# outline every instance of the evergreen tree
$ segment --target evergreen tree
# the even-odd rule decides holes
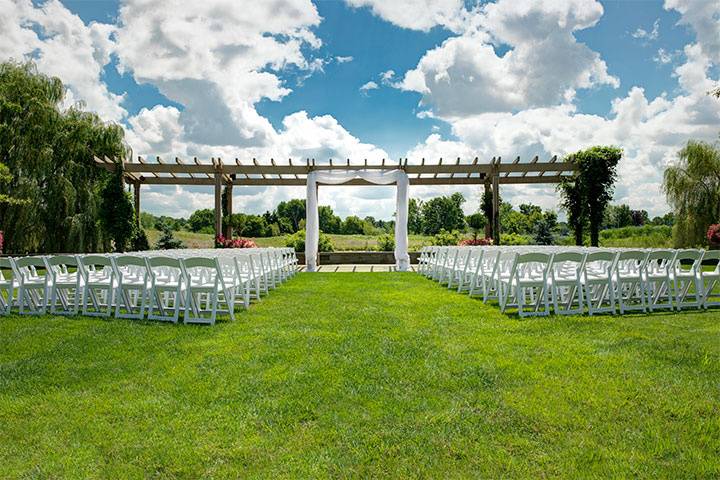
[[[155,246],[156,249],[175,249],[184,248],[182,241],[174,238],[174,233],[170,225],[164,222],[157,226],[161,233],[160,237],[157,242]]]

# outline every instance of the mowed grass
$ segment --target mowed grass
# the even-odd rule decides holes
[[[570,478],[717,478],[720,474],[720,317],[719,312],[535,319],[518,319],[410,273],[300,274],[231,321],[203,327],[102,319],[12,316],[0,318],[0,478],[313,478],[334,477],[515,478],[561,477]]]

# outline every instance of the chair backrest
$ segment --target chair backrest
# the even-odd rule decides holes
[[[46,257],[47,264],[51,266],[69,266],[78,267],[78,258],[73,255],[54,255]]]
[[[15,271],[15,267],[11,258],[7,257],[0,257],[0,281],[11,281],[16,275]]]
[[[146,257],[137,256],[129,255],[122,255],[111,258],[117,267],[124,267],[129,266],[147,268]]]
[[[720,274],[720,250],[708,250],[703,253],[702,262],[704,264],[708,264],[714,267],[713,273]]]
[[[175,258],[163,256],[157,256],[153,257],[147,257],[147,264],[150,268],[165,267],[179,269],[179,271],[182,267],[180,258]]]

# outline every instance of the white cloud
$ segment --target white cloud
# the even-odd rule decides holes
[[[373,81],[368,81],[360,87],[359,86],[359,91],[367,96],[367,92],[371,90],[378,89],[379,87],[377,83]]]
[[[649,31],[639,27],[630,35],[634,38],[650,41],[651,40],[655,40],[659,38],[659,19],[656,19],[651,30]]]
[[[0,60],[13,59],[17,61],[34,60],[40,72],[60,78],[68,89],[65,102],[67,107],[78,101],[84,102],[88,109],[97,112],[103,119],[118,121],[128,113],[121,105],[124,96],[111,93],[101,79],[104,66],[109,63],[113,45],[110,37],[114,30],[114,26],[93,22],[86,26],[78,16],[73,14],[57,0],[50,0],[38,6],[33,5],[30,0],[0,0]]]
[[[665,0],[665,9],[673,9],[677,11],[681,14],[680,24],[687,25],[693,29],[696,35],[696,40],[705,55],[716,65],[720,64],[720,3],[716,0]]]
[[[423,95],[421,104],[430,108],[436,117],[451,120],[486,112],[518,111],[525,108],[553,105],[574,97],[575,91],[602,85],[619,86],[619,80],[608,73],[606,64],[598,54],[576,40],[572,32],[594,25],[602,14],[602,6],[593,0],[576,0],[565,2],[541,2],[500,0],[496,3],[487,4],[475,11],[470,22],[471,28],[461,35],[450,38],[424,55],[415,69],[408,71],[399,85],[401,89],[418,92]],[[501,45],[507,45],[511,47],[505,54],[498,55],[496,48]]]
[[[653,58],[653,62],[664,65],[671,63],[676,54],[669,52],[662,48],[659,48],[656,54]]]
[[[462,0],[345,0],[348,4],[356,8],[368,7],[377,16],[400,27],[413,30],[428,31],[434,27],[441,26],[457,32],[463,28],[465,12]]]
[[[180,116],[188,137],[195,142],[218,146],[230,144],[246,147],[262,147],[273,143],[275,133],[268,120],[257,113],[254,105],[262,99],[278,100],[292,91],[284,85],[277,72],[284,69],[293,68],[311,72],[322,69],[323,60],[306,58],[302,50],[303,44],[316,49],[321,43],[311,30],[321,20],[311,0],[280,0],[276,2],[258,2],[249,8],[241,3],[229,0],[190,2],[167,0],[156,2],[129,0],[120,9],[120,25],[116,34],[119,69],[131,72],[138,81],[154,83],[165,96],[185,106]]]
[[[344,63],[348,63],[353,61],[353,56],[336,56],[335,58],[336,62],[340,64]]]

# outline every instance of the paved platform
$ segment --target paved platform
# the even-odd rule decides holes
[[[335,265],[320,265],[317,271],[326,273],[331,272],[391,272],[395,271],[395,265],[381,264],[337,264]],[[410,270],[414,272],[416,268],[416,265],[411,265]],[[300,271],[305,271],[305,266],[301,265]]]

